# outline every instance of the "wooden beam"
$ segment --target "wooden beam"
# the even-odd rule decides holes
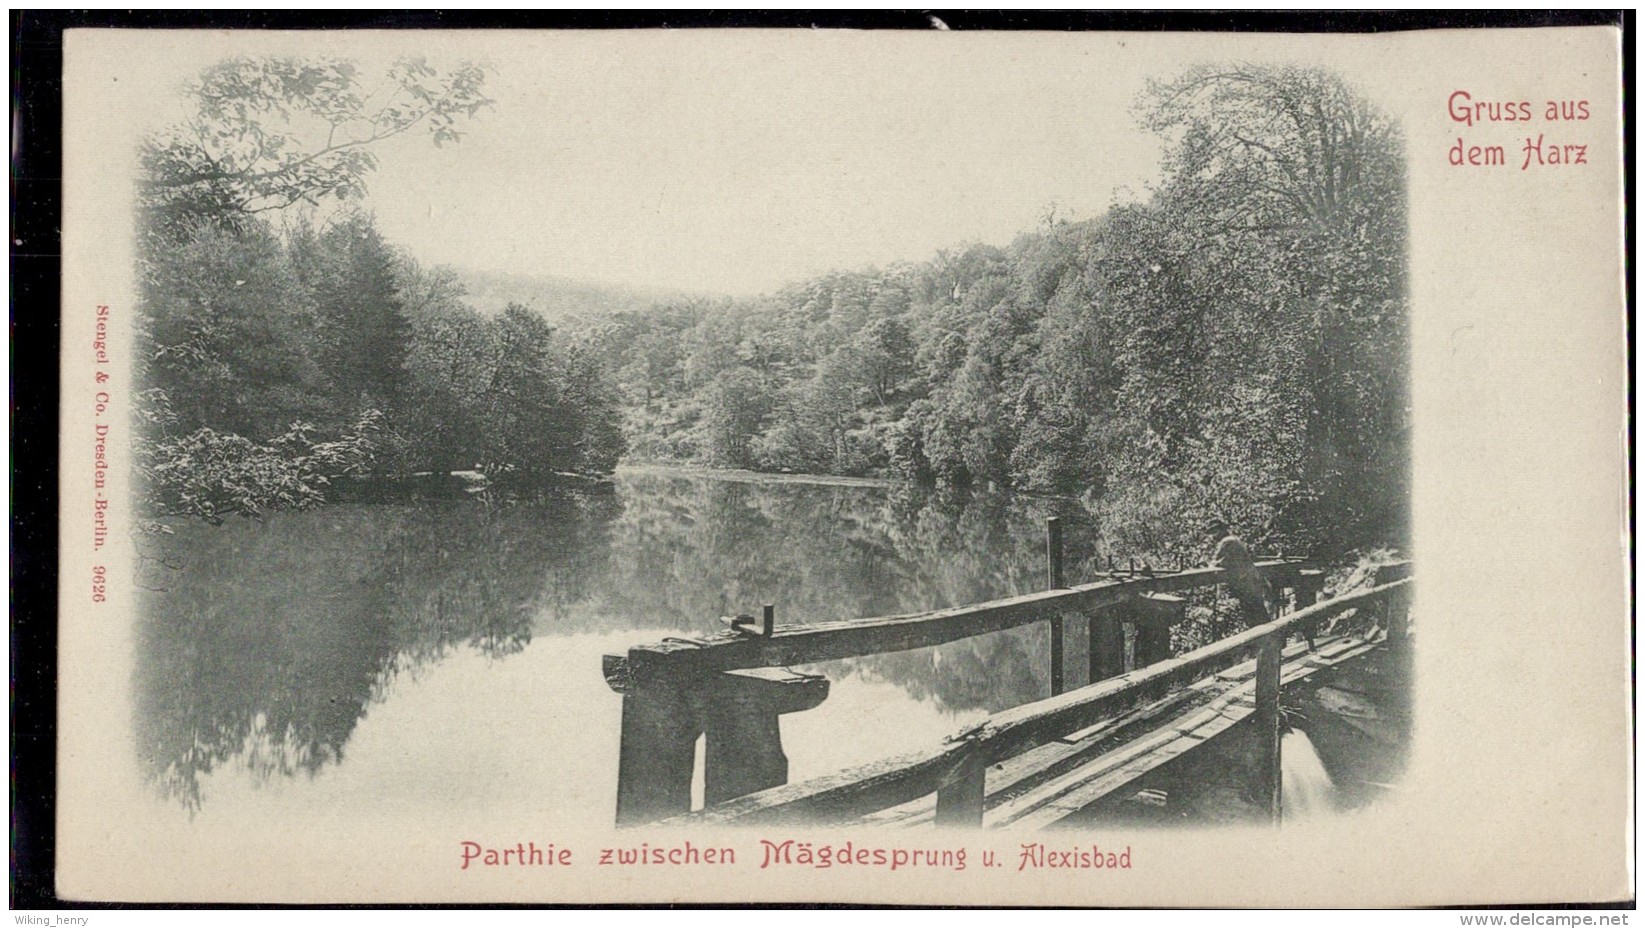
[[[1118,614],[1110,612],[1091,617],[1088,621],[1088,683],[1095,683],[1124,673],[1125,654],[1124,631]]]
[[[1186,601],[1181,597],[1165,593],[1148,592],[1140,595],[1128,604],[1128,618],[1135,622],[1169,626],[1182,622],[1186,617]]]
[[[1047,588],[1052,589],[1064,588],[1064,567],[1063,538],[1060,518],[1054,516],[1046,518],[1047,562]]]
[[[1413,572],[1413,563],[1409,560],[1403,560],[1378,566],[1373,575],[1377,584],[1385,584],[1411,577]]]
[[[1005,630],[1075,612],[1092,614],[1124,604],[1143,594],[1165,594],[1221,583],[1225,572],[1217,568],[1202,568],[1175,574],[1102,581],[965,606],[891,616],[791,625],[777,629],[768,638],[726,633],[690,640],[674,639],[629,650],[626,674],[643,676],[794,665],[934,646],[965,638]],[[1267,562],[1257,565],[1261,571],[1292,570],[1292,562]]]
[[[711,805],[788,783],[788,760],[782,746],[778,715],[754,707],[725,707],[704,721],[704,804]]]
[[[1059,614],[1048,621],[1049,631],[1049,688],[1051,697],[1066,691],[1065,666],[1064,621]]]
[[[1055,614],[1049,620],[1049,683],[1050,695],[1054,696],[1067,690],[1064,645],[1064,621],[1061,614]],[[1046,518],[1047,589],[1058,590],[1065,587],[1062,526],[1060,518],[1054,516]]]
[[[1413,581],[1408,580],[1339,597],[1173,659],[1052,698],[999,713],[952,736],[943,746],[881,761],[805,782],[769,789],[690,815],[689,822],[697,825],[754,822],[820,825],[845,821],[948,789],[961,791],[952,795],[950,807],[958,811],[974,785],[963,783],[970,774],[969,765],[988,765],[1010,758],[1108,718],[1146,700],[1159,698],[1175,683],[1185,684],[1237,664],[1268,641],[1281,644],[1292,629],[1338,611],[1408,592]]]
[[[827,698],[830,683],[826,678],[779,669],[752,669],[702,675],[685,675],[669,680],[634,680],[624,658],[605,656],[607,682],[624,694],[619,750],[617,824],[624,826],[645,823],[687,812],[690,808],[697,737],[705,736],[704,790],[706,803],[716,803],[786,783],[788,767],[777,717],[814,708]]]
[[[1254,709],[1255,659],[1247,660],[1219,673],[1201,678],[1161,699],[987,768],[984,827],[1017,826],[1017,818],[1049,797],[1088,797],[1094,801],[1247,718]],[[1313,652],[1300,642],[1285,647],[1282,682],[1286,686],[1372,650],[1373,644],[1359,637],[1331,636]],[[904,828],[933,823],[936,798],[928,797],[866,816],[865,823]],[[1125,751],[1136,741],[1161,728],[1171,730],[1183,744],[1135,757]],[[1104,779],[1100,783],[1086,782],[1076,774],[1082,769]],[[1068,791],[1070,773],[1078,789]],[[1117,782],[1113,775],[1129,772]]]
[[[1278,826],[1282,813],[1281,720],[1280,705],[1281,683],[1281,652],[1284,641],[1283,632],[1263,638],[1258,650],[1255,687],[1255,701],[1257,789],[1260,804],[1265,810],[1271,823]]]
[[[940,828],[976,828],[981,826],[984,810],[987,766],[981,752],[973,752],[966,757],[948,781],[937,790],[934,822]]]
[[[1192,696],[1201,687],[1222,688],[1210,701],[1194,705],[1164,726],[1154,719],[1140,736],[1115,749],[1083,756],[1083,763],[1068,767],[1028,790],[1002,797],[986,811],[984,827],[1007,827],[1013,830],[1045,828],[1118,790],[1173,759],[1201,747],[1255,712],[1253,676],[1256,662],[1245,661],[1242,679],[1224,681],[1222,674],[1202,679],[1184,692]],[[1312,653],[1300,645],[1288,649],[1293,664],[1285,668],[1281,683],[1288,684],[1369,650],[1372,646],[1360,639],[1339,638],[1326,647],[1330,654]],[[998,766],[996,770],[1011,771],[1021,760],[1035,758],[1043,749]],[[990,782],[1008,780],[1007,774],[992,778]],[[1093,735],[1092,741],[1106,741]]]
[[[702,731],[687,695],[665,683],[658,682],[624,691],[619,748],[616,824],[623,827],[652,821],[689,811],[695,762],[695,742]]]
[[[672,824],[708,825],[754,823],[820,825],[845,821],[937,792],[960,772],[973,756],[969,746],[945,745],[883,760],[813,780],[766,790],[676,819]]]
[[[1003,806],[1028,802],[1026,794],[1041,790],[1044,782],[1054,780],[1096,759],[1108,767],[1121,768],[1131,756],[1129,742],[1122,751],[1091,754],[1121,731],[1143,727],[1145,733],[1161,725],[1160,717],[1176,712],[1205,713],[1194,718],[1192,742],[1201,742],[1212,719],[1230,725],[1246,718],[1254,710],[1253,683],[1257,661],[1248,659],[1218,674],[1199,679],[1190,686],[1132,712],[994,766],[985,768],[985,825],[1003,825],[1011,818],[999,819]],[[816,804],[826,794],[838,821],[850,817],[838,816],[841,801],[837,785],[861,779],[883,778],[888,761],[879,761],[817,780],[781,788],[674,820],[675,824],[743,822],[745,816],[757,821],[806,823],[805,818],[774,807],[766,798],[782,797],[778,804]],[[1312,654],[1300,643],[1281,654],[1287,662],[1282,680],[1287,683],[1305,677],[1348,656],[1361,654],[1371,646],[1356,638],[1336,638]],[[875,818],[872,808],[858,815],[883,825],[933,824],[941,783],[935,783],[931,792],[880,809],[887,812]],[[968,775],[963,761],[954,766],[946,784],[958,790],[952,800],[964,795],[960,784]],[[1168,727],[1169,732],[1181,738],[1186,728],[1180,719]],[[925,751],[907,757],[923,760],[931,757]],[[883,781],[874,789],[885,789]]]
[[[1170,688],[1232,665],[1255,650],[1267,636],[1287,633],[1342,610],[1382,600],[1414,582],[1408,580],[1344,595],[1234,635],[1194,651],[1053,698],[1007,710],[953,736],[949,741],[985,744],[990,762],[997,762],[1129,709],[1140,701],[1158,697]]]
[[[1186,600],[1175,595],[1150,593],[1138,597],[1127,606],[1126,615],[1135,625],[1135,663],[1137,667],[1143,667],[1171,657],[1171,627],[1186,620]]]
[[[1294,587],[1295,591],[1296,609],[1302,609],[1312,605],[1318,601],[1322,591],[1324,580],[1324,571],[1317,569],[1304,569],[1299,571],[1297,581]]]
[[[822,675],[801,673],[784,668],[761,668],[730,671],[711,676],[702,698],[712,699],[718,705],[756,706],[762,711],[781,715],[813,709],[827,699],[831,683]]]
[[[1322,593],[1324,580],[1324,571],[1317,569],[1305,569],[1299,571],[1293,590],[1294,610],[1301,610],[1318,602]],[[1312,648],[1319,632],[1320,623],[1316,621],[1303,629],[1299,630]]]

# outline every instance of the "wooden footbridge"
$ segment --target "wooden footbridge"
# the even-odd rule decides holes
[[[1408,605],[1413,582],[1409,562],[1379,568],[1373,586],[1319,602],[1324,571],[1304,560],[1259,561],[1258,568],[1290,609],[1277,619],[1181,655],[1171,654],[1170,628],[1186,619],[1187,601],[1177,594],[1223,583],[1222,569],[1112,572],[1093,583],[1064,586],[1060,533],[1053,519],[1047,532],[1047,591],[983,603],[903,615],[776,626],[769,606],[761,618],[740,617],[727,632],[706,638],[670,639],[604,658],[606,680],[623,698],[616,820],[620,826],[669,820],[709,824],[877,822],[883,825],[1038,828],[1064,821],[1244,721],[1255,728],[1256,753],[1247,772],[1260,808],[1276,823],[1281,811],[1281,688],[1380,652],[1401,669],[1409,657]],[[932,646],[1041,622],[1051,629],[1051,696],[992,715],[930,747],[801,783],[789,784],[778,718],[819,706],[829,694],[827,678],[788,670],[790,666]],[[1357,633],[1318,636],[1323,624],[1350,611],[1368,611],[1375,622],[1356,623]],[[704,738],[704,809],[691,812],[697,738]],[[1083,657],[1066,654],[1065,631],[1082,628]]]

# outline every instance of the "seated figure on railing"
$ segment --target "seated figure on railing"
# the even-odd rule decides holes
[[[1274,615],[1275,599],[1271,587],[1261,574],[1247,545],[1223,520],[1213,519],[1207,525],[1207,531],[1216,545],[1210,565],[1225,571],[1225,582],[1238,601],[1247,629],[1270,621]]]

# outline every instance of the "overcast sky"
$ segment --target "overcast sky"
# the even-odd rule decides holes
[[[1089,219],[1115,203],[1141,200],[1158,177],[1159,139],[1139,127],[1131,109],[1150,78],[1169,80],[1204,60],[1329,66],[1388,112],[1418,116],[1412,125],[1438,134],[1424,154],[1455,141],[1443,104],[1415,75],[1444,70],[1444,59],[1405,48],[1414,42],[1445,49],[1453,34],[1408,34],[1368,43],[1358,36],[798,30],[492,31],[172,31],[72,30],[65,41],[67,118],[87,133],[65,132],[65,140],[87,139],[86,173],[70,172],[106,227],[131,197],[113,190],[136,176],[133,139],[184,117],[183,84],[212,64],[239,53],[353,58],[371,81],[400,56],[419,53],[441,67],[478,59],[489,66],[487,92],[497,103],[468,125],[462,142],[440,149],[413,133],[380,143],[368,203],[388,237],[427,264],[564,277],[645,288],[750,295],[824,271],[929,259],[937,250],[978,241],[1002,245],[1046,216]],[[1517,72],[1496,91],[1505,99],[1555,93]]]
[[[384,231],[431,260],[478,268],[540,272],[658,287],[748,294],[828,270],[927,258],[937,249],[974,240],[1003,244],[1055,205],[1062,215],[1087,217],[1138,193],[1157,170],[1158,148],[1136,128],[1128,107],[1143,83],[1134,69],[1115,68],[1102,52],[1046,60],[1024,45],[1003,47],[942,35],[902,37],[900,41],[804,32],[725,46],[701,32],[551,41],[541,57],[500,60],[490,86],[497,103],[454,149],[397,145],[373,181],[372,199]]]
[[[1060,217],[1085,218],[1142,195],[1157,171],[1158,145],[1138,128],[1129,110],[1148,74],[1161,74],[1159,57],[1137,53],[1112,35],[667,31],[600,33],[310,34],[299,37],[198,32],[156,39],[158,54],[131,65],[129,78],[151,90],[141,122],[155,126],[181,116],[179,89],[186,79],[231,53],[346,54],[370,73],[403,52],[426,54],[435,65],[480,58],[492,68],[486,91],[497,103],[470,124],[461,143],[436,150],[424,136],[383,143],[368,202],[385,234],[424,261],[476,269],[548,274],[652,288],[751,294],[824,271],[928,258],[938,249],[976,241],[1004,244],[1055,207]]]

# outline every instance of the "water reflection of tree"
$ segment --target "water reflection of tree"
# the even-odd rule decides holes
[[[674,629],[717,632],[719,616],[775,603],[780,622],[849,618],[937,608],[1038,590],[1044,581],[1044,517],[1064,516],[1072,582],[1082,580],[1091,534],[1075,507],[1056,500],[928,493],[906,488],[816,486],[633,474],[619,478],[619,494],[578,494],[487,508],[468,500],[405,506],[342,506],[220,526],[178,525],[175,535],[148,537],[141,630],[137,727],[145,770],[170,794],[198,809],[203,775],[232,760],[264,778],[312,774],[339,760],[360,718],[398,676],[415,674],[458,647],[500,658],[524,648],[536,633]],[[1048,645],[1042,627],[956,642],[931,650],[866,657],[827,665],[828,674],[880,679],[951,710],[998,709],[1043,696]]]
[[[143,540],[145,597],[140,610],[135,723],[140,758],[149,777],[193,812],[202,805],[201,776],[234,759],[260,778],[309,774],[342,758],[344,746],[368,707],[396,675],[413,673],[462,645],[496,658],[517,652],[530,641],[535,617],[563,617],[567,605],[585,598],[590,579],[603,573],[607,528],[620,504],[612,495],[571,495],[489,508],[467,501],[411,507],[335,507],[213,527],[191,523]]]
[[[938,608],[1034,591],[1045,585],[1044,518],[1055,513],[1064,517],[1071,579],[1079,580],[1088,560],[1091,534],[1078,507],[1053,499],[927,492],[918,489],[735,482],[649,474],[623,477],[626,510],[613,528],[613,573],[601,612],[628,619],[634,627],[716,631],[718,616],[775,604],[779,622],[841,619]],[[899,685],[916,697],[956,710],[1001,708],[1043,696],[1049,645],[1043,633],[1032,629],[951,643],[937,650],[887,654],[833,663],[823,669],[833,675],[863,674]]]

